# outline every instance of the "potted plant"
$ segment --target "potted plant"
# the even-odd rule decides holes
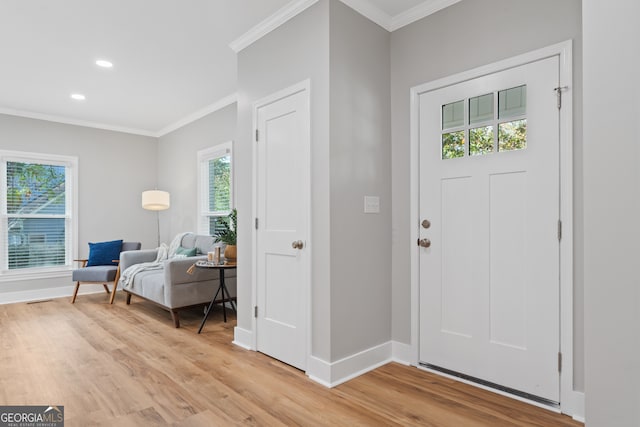
[[[217,242],[221,242],[226,244],[224,255],[227,264],[232,264],[236,263],[237,255],[237,237],[236,233],[237,221],[237,210],[234,208],[227,217],[220,218],[219,222],[220,226],[218,231],[213,236]]]

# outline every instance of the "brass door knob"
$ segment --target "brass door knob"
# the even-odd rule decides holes
[[[422,239],[418,239],[418,240],[417,244],[421,247],[428,248],[431,246],[431,242],[428,238],[424,238]]]
[[[292,242],[292,248],[297,249],[302,249],[304,247],[304,243],[300,240],[299,240]]]

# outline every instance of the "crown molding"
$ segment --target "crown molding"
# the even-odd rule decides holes
[[[78,126],[87,127],[118,132],[134,134],[143,136],[156,137],[156,132],[142,129],[130,128],[89,121],[82,120],[61,116],[50,115],[41,113],[18,110],[0,107],[0,114],[22,117],[41,120]]]
[[[155,137],[161,137],[201,118],[205,116],[237,102],[237,94],[234,93],[189,115],[162,129],[154,134]]]
[[[452,5],[462,0],[428,0],[406,11],[395,16],[390,19],[390,25],[388,29],[391,32],[410,24],[418,20],[435,13]]]
[[[366,18],[390,32],[394,31],[461,1],[462,0],[427,0],[408,10],[395,16],[391,16],[368,0],[339,0]],[[303,11],[316,4],[319,0],[294,0],[229,44],[230,48],[237,53],[263,37]]]
[[[375,23],[379,25],[388,31],[392,32],[454,4],[462,0],[427,0],[406,11],[394,16],[391,16],[376,6],[368,0],[340,0],[340,1]]]
[[[368,0],[339,0],[343,3],[362,15],[390,32],[393,18],[388,14],[376,6]]]
[[[462,0],[427,0],[408,10],[393,17],[388,14],[367,0],[340,0],[340,1],[375,23],[390,32],[394,31],[416,21],[454,4]],[[243,35],[229,44],[229,47],[237,53],[261,38],[319,1],[320,0],[295,0],[255,26]]]
[[[189,115],[164,128],[159,131],[155,131],[118,126],[95,122],[80,120],[62,116],[58,116],[0,107],[0,114],[34,119],[58,123],[99,129],[158,138],[163,136],[186,125],[236,102],[238,94],[234,93]]]
[[[269,17],[264,20],[252,28],[243,35],[229,44],[229,47],[237,53],[241,51],[270,32],[274,30],[289,20],[313,5],[320,0],[294,0]]]

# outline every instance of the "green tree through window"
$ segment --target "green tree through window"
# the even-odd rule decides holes
[[[229,211],[231,207],[230,202],[231,181],[230,176],[231,169],[230,164],[230,156],[224,156],[209,161],[209,174],[211,182],[209,193],[209,208],[211,212],[220,211]]]
[[[499,133],[498,137],[499,141],[499,151],[503,151],[518,150],[526,148],[526,131],[527,123],[526,119],[499,124]]]
[[[45,161],[15,161],[3,158],[6,173],[3,185],[6,196],[6,207],[2,214],[4,223],[2,228],[6,251],[2,263],[7,270],[14,270],[43,267],[65,266],[70,258],[69,254],[71,249],[67,245],[70,220],[67,210],[67,194],[68,166],[49,163]]]
[[[233,206],[233,179],[232,156],[232,142],[227,142],[211,148],[199,151],[198,156],[199,174],[201,178],[201,185],[199,193],[200,216],[198,228],[199,233],[214,235],[222,229],[221,218],[227,218]]]

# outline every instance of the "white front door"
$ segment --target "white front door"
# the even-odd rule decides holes
[[[302,370],[306,370],[307,348],[308,289],[310,280],[309,265],[310,169],[309,90],[304,86],[279,95],[257,104],[255,112],[256,124],[256,205],[257,228],[256,232],[257,330],[257,350]]]
[[[420,270],[420,337],[419,356],[421,364],[486,384],[499,386],[529,397],[559,402],[559,248],[558,233],[559,207],[559,116],[555,89],[559,80],[559,60],[556,56],[420,94],[420,199],[419,204],[421,225]]]

